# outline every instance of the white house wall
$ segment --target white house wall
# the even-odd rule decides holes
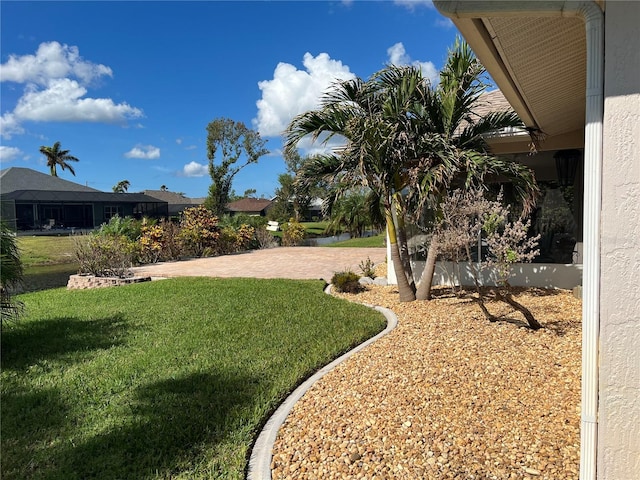
[[[601,243],[601,276],[600,280],[601,302],[600,329],[599,412],[597,477],[603,480],[631,480],[640,478],[640,32],[640,1],[610,1],[606,3],[605,24],[605,85]]]

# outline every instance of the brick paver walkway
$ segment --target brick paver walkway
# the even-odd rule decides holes
[[[351,248],[329,247],[279,247],[274,249],[256,250],[239,254],[147,265],[133,268],[135,275],[157,277],[201,276],[222,277],[284,278],[295,279],[323,279],[328,282],[335,272],[349,269],[360,275],[359,263],[369,258],[376,264],[384,262],[386,255],[386,248]]]

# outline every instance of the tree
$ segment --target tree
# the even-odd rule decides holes
[[[353,191],[334,204],[331,213],[330,222],[327,229],[331,233],[336,234],[340,233],[343,229],[347,230],[352,238],[363,237],[366,227],[373,225],[370,215],[370,206],[367,200],[367,194],[363,191]]]
[[[257,190],[255,189],[246,189],[243,194],[243,197],[246,198],[251,197],[249,198],[254,198],[257,192]]]
[[[57,177],[57,166],[61,166],[62,170],[68,169],[75,177],[75,172],[72,166],[67,163],[71,161],[78,163],[79,159],[69,154],[69,150],[61,150],[59,141],[50,147],[44,146],[40,146],[40,151],[47,159],[47,165],[50,169],[50,174]]]
[[[130,185],[130,182],[127,180],[122,180],[112,187],[113,192],[116,193],[125,193],[127,192]]]
[[[400,301],[415,301],[415,293],[410,281],[412,275],[409,262],[401,260],[401,250],[398,244],[398,231],[403,244],[404,220],[406,209],[402,192],[409,182],[407,158],[418,158],[409,151],[414,147],[413,139],[407,132],[411,107],[418,103],[430,86],[418,69],[410,67],[403,68],[390,66],[375,74],[367,82],[359,78],[336,83],[321,99],[320,108],[295,116],[285,131],[286,151],[292,151],[305,136],[325,144],[334,137],[345,139],[346,144],[329,153],[313,157],[304,163],[299,174],[301,181],[316,181],[321,178],[334,186],[333,195],[335,200],[347,190],[359,187],[371,189],[377,196],[379,205],[384,214],[393,262],[398,283]]]
[[[296,218],[299,222],[299,217],[296,217],[296,213],[294,209],[294,205],[291,200],[294,195],[294,177],[289,173],[283,173],[278,176],[279,187],[275,190],[275,199],[273,204],[269,211],[269,218],[281,222],[285,222],[292,218]]]
[[[430,173],[416,172],[414,186],[411,190],[417,198],[418,211],[427,204],[437,205],[450,187],[470,188],[483,186],[489,176],[500,176],[511,181],[517,196],[522,201],[524,213],[528,213],[534,205],[538,190],[533,172],[527,167],[517,162],[491,155],[486,140],[486,135],[507,128],[523,128],[523,124],[512,109],[480,115],[477,108],[482,105],[481,98],[487,87],[484,78],[486,71],[466,42],[458,38],[449,52],[447,61],[441,72],[438,85],[425,96],[425,103],[419,106],[413,125],[420,131],[436,134],[443,140],[434,144],[436,151],[423,150],[420,155],[439,157],[451,154],[455,159],[450,165],[451,170],[446,173],[444,182]],[[418,285],[416,299],[430,299],[437,252],[435,244],[428,251],[426,265]]]
[[[1,309],[0,328],[5,321],[16,318],[20,312],[23,306],[21,302],[15,300],[10,290],[18,285],[22,282],[23,268],[19,250],[14,233],[4,221],[0,221],[0,305]]]
[[[492,113],[482,118],[475,113],[480,95],[486,87],[481,81],[484,69],[466,43],[458,39],[441,74],[439,84],[432,88],[418,68],[390,66],[373,75],[367,82],[357,79],[337,83],[322,99],[320,109],[297,116],[286,129],[287,148],[291,148],[306,136],[325,143],[337,136],[345,139],[346,145],[303,166],[304,177],[329,179],[338,186],[335,192],[359,185],[370,188],[377,197],[385,215],[392,259],[402,302],[416,299],[416,289],[408,253],[405,221],[410,212],[416,220],[426,205],[437,205],[437,200],[450,188],[460,182],[467,187],[483,183],[489,175],[501,174],[516,180],[516,189],[530,207],[537,187],[532,172],[524,166],[489,155],[483,135],[507,127],[522,126],[514,112]],[[417,291],[419,298],[429,298],[436,252],[430,249],[427,266]]]
[[[249,129],[241,122],[236,122],[230,119],[220,118],[209,123],[207,127],[207,154],[209,161],[209,172],[212,180],[205,206],[218,215],[222,215],[229,200],[233,178],[246,166],[257,162],[260,157],[269,152],[264,148],[266,141],[261,138],[258,132]],[[221,159],[216,164],[216,156],[219,152]]]

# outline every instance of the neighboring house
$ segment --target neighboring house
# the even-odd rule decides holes
[[[116,215],[123,216],[160,218],[168,216],[167,202],[139,193],[108,193],[26,168],[13,167],[0,171],[0,190],[1,218],[16,230],[35,230],[55,228],[93,228],[100,225]]]
[[[324,217],[323,212],[323,199],[319,198],[313,198],[309,204],[305,213],[305,220],[309,221],[313,221],[315,217],[315,219],[321,219]]]
[[[640,478],[640,35],[640,1],[455,1],[433,0],[437,10],[451,19],[473,49],[511,105],[530,130],[541,134],[540,154],[526,159],[534,163],[557,151],[578,149],[582,154],[575,184],[584,185],[584,195],[579,199],[581,236],[577,239],[582,263],[583,333],[580,476],[581,480],[628,480]],[[527,139],[498,135],[492,145],[495,153],[515,154],[527,151]]]
[[[188,208],[204,204],[205,198],[190,198],[178,193],[162,190],[143,190],[144,194],[168,203],[168,213],[170,217],[175,217],[180,215],[182,211]]]
[[[273,200],[252,198],[243,198],[227,204],[226,210],[230,215],[241,214],[256,216],[266,216],[269,209],[273,205]]]

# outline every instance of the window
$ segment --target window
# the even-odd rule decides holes
[[[122,206],[105,206],[104,209],[104,214],[105,220],[109,220],[116,215],[120,217],[123,217],[123,210]]]

